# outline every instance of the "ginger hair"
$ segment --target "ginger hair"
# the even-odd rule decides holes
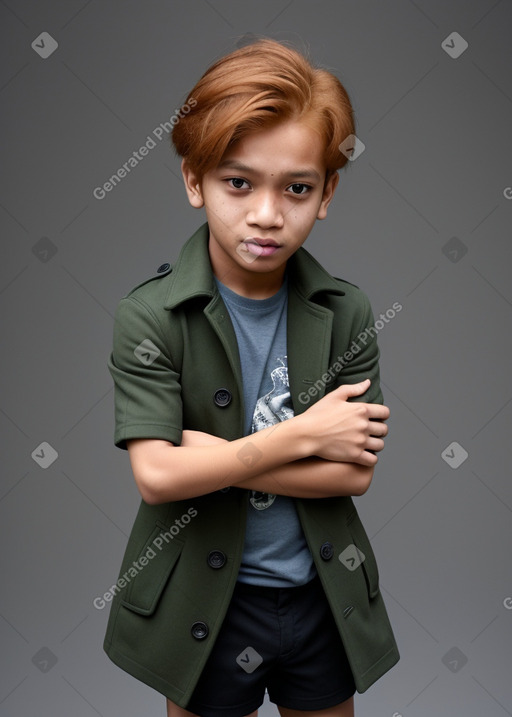
[[[188,95],[189,112],[175,124],[170,136],[177,154],[183,157],[199,178],[219,164],[226,150],[247,134],[286,120],[303,121],[315,130],[323,143],[327,176],[346,165],[347,159],[338,146],[350,135],[355,133],[352,105],[345,89],[337,77],[327,70],[315,67],[299,51],[273,40],[264,38],[236,50],[214,62],[207,70]]]

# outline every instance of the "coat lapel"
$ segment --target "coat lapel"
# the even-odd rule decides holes
[[[333,312],[313,299],[325,294],[345,295],[340,286],[304,248],[300,248],[289,260],[287,269],[289,276],[287,339],[288,345],[288,370],[291,395],[295,414],[300,414],[310,405],[320,399],[325,393],[325,384],[322,380],[322,375],[328,370],[331,351]],[[308,395],[307,390],[315,384],[315,391]]]
[[[218,292],[204,309],[204,313],[221,342],[225,352],[240,393],[242,405],[243,405],[242,374],[238,347],[236,335],[227,309]]]
[[[332,312],[304,298],[298,291],[296,287],[290,287],[288,299],[287,335],[288,347],[288,370],[290,389],[295,416],[302,413],[307,407],[324,395],[325,387],[317,383],[317,389],[312,397],[307,394],[308,388],[320,380],[322,376],[328,369],[330,351],[332,324]]]

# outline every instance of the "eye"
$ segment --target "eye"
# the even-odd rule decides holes
[[[288,188],[293,194],[298,195],[302,195],[306,194],[311,191],[312,187],[303,183],[294,183]]]
[[[238,189],[246,189],[249,187],[248,182],[239,177],[235,177],[227,180],[233,188]],[[246,187],[243,186],[245,183]]]

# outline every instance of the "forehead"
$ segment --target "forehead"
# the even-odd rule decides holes
[[[251,170],[256,173],[267,174],[294,175],[300,173],[300,177],[307,174],[323,176],[325,171],[324,145],[319,133],[303,122],[289,120],[267,128],[260,129],[245,136],[228,148],[218,165],[218,169],[239,169]]]

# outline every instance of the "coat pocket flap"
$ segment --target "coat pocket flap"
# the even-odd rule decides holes
[[[355,545],[358,550],[363,554],[361,557],[361,566],[366,579],[369,597],[374,599],[379,593],[379,576],[377,564],[372,547],[362,523],[356,511],[354,511],[348,518],[347,523]]]
[[[167,528],[157,527],[138,558],[133,564],[133,570],[137,572],[130,581],[125,596],[120,603],[132,611],[142,615],[151,615],[155,610],[163,590],[180,556],[184,543],[180,540],[166,532]]]

